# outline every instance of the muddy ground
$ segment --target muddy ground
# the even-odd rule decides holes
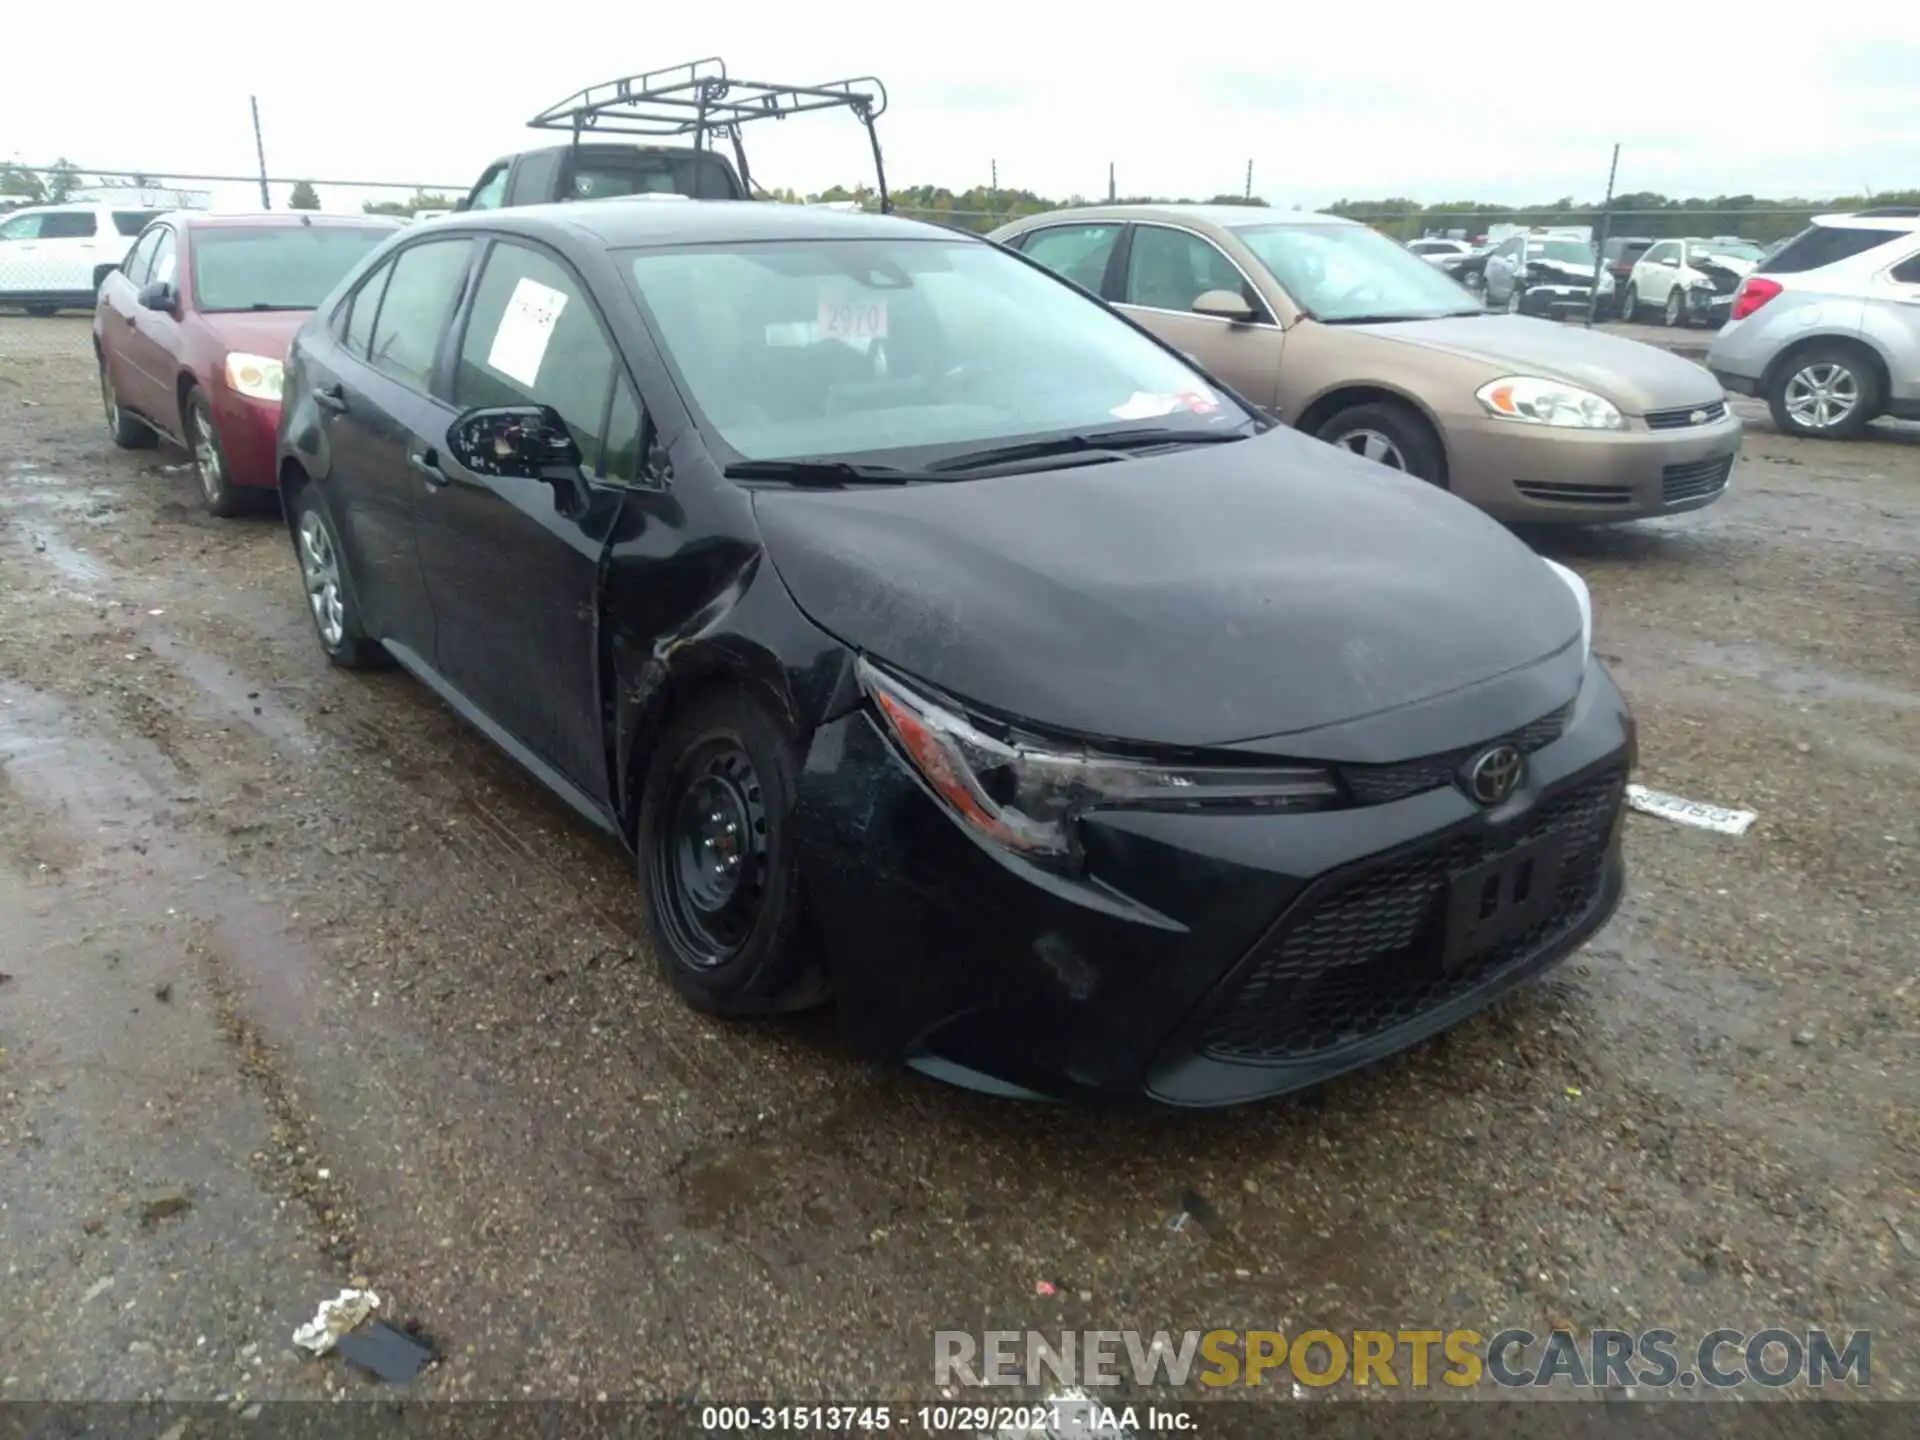
[[[362,1277],[445,1354],[413,1388],[428,1397],[875,1397],[927,1394],[935,1328],[1423,1327],[1871,1327],[1877,1393],[1914,1395],[1920,1292],[1920,433],[1891,426],[1849,445],[1780,439],[1756,406],[1732,495],[1699,515],[1536,541],[1591,578],[1598,641],[1641,717],[1644,784],[1759,813],[1742,838],[1630,820],[1631,897],[1611,927],[1542,985],[1412,1053],[1304,1097],[1223,1116],[1099,1116],[985,1100],[850,1060],[826,1019],[726,1026],[687,1012],[653,971],[628,862],[405,676],[342,674],[324,665],[278,519],[209,520],[177,455],[113,450],[100,417],[86,319],[0,318],[0,973],[0,1392],[6,1397],[298,1398],[366,1384],[288,1345],[320,1297]],[[1206,1201],[1204,1221],[1169,1228],[1188,1193]]]

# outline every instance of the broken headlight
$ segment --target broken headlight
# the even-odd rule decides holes
[[[1295,765],[1162,762],[1126,757],[1015,734],[992,735],[948,704],[934,699],[862,659],[856,663],[859,681],[905,756],[954,817],[983,837],[1018,853],[1042,859],[1074,854],[1074,820],[1097,809],[1190,809],[1214,807],[1291,811],[1325,808],[1341,797],[1335,781],[1325,770]]]

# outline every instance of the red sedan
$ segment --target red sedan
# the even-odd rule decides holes
[[[293,212],[235,216],[180,212],[160,217],[141,232],[125,259],[100,288],[93,333],[107,423],[122,448],[148,448],[161,436],[189,451],[210,513],[229,517],[278,486],[274,459],[285,354],[296,329],[354,265],[400,226],[390,219]]]

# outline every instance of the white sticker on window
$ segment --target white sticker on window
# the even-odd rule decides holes
[[[885,339],[888,333],[888,311],[885,301],[860,298],[848,299],[824,295],[819,298],[816,321],[817,332],[822,339]]]
[[[486,363],[492,369],[531,389],[535,383],[556,323],[567,302],[568,295],[524,276],[518,281],[497,328]]]

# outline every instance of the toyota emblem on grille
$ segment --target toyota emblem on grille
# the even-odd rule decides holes
[[[1702,409],[1693,411],[1689,416],[1689,424],[1698,425],[1706,423],[1709,418],[1708,412]]]
[[[1472,799],[1483,806],[1491,807],[1504,802],[1513,792],[1519,780],[1523,766],[1523,757],[1519,749],[1510,744],[1501,744],[1483,751],[1471,761],[1465,771],[1465,787]]]

